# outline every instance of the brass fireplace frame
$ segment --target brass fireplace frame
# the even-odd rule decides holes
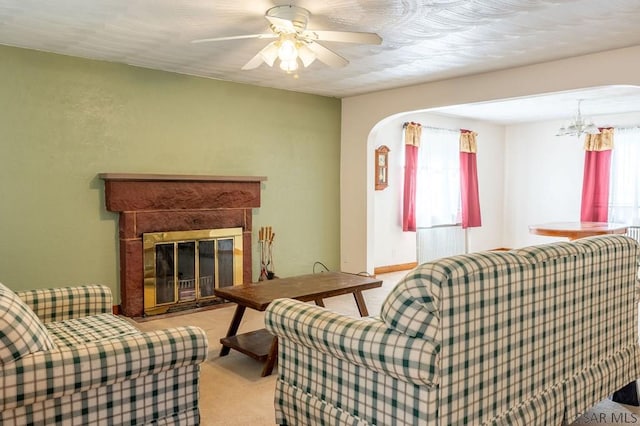
[[[179,281],[177,275],[177,267],[174,272],[175,276],[174,299],[167,303],[158,303],[157,298],[156,263],[156,252],[155,248],[157,244],[176,244],[186,242],[215,241],[226,239],[233,239],[233,285],[239,285],[243,283],[243,227],[228,228],[147,233],[143,234],[144,280],[144,312],[148,315],[164,314],[172,308],[185,304],[190,304],[218,299],[216,296],[201,296],[200,291],[199,263],[200,259],[199,252],[199,245],[195,243],[195,296],[193,300],[181,301],[179,294]],[[214,257],[216,264],[214,270],[214,287],[219,289],[218,244],[214,243]]]

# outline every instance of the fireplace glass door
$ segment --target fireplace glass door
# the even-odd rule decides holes
[[[145,313],[154,314],[165,312],[171,308],[187,302],[199,302],[215,299],[214,289],[242,283],[242,228],[228,228],[224,229],[154,233],[148,233],[143,235],[145,275],[145,292],[144,299]]]

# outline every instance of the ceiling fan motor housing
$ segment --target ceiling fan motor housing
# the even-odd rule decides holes
[[[310,13],[308,10],[297,6],[289,5],[283,5],[270,8],[266,13],[266,15],[272,17],[290,21],[298,32],[306,29]]]

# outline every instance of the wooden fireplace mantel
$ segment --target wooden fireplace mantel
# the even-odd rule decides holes
[[[115,181],[211,181],[234,182],[258,182],[265,181],[268,179],[263,176],[226,176],[204,175],[191,175],[169,174],[156,174],[134,173],[99,173],[99,178],[106,181],[112,180]]]
[[[217,209],[224,208],[257,208],[260,204],[260,185],[267,177],[238,176],[178,175],[102,173],[98,176],[105,181],[105,198],[107,210],[115,212],[134,211],[163,211]]]
[[[260,184],[268,178],[257,176],[227,176],[113,173],[102,173],[97,176],[105,182],[105,204],[108,211],[119,212],[119,229],[121,309],[124,315],[136,317],[143,315],[143,256],[142,237],[146,233],[242,227],[243,231],[243,282],[252,282],[251,244],[252,240],[252,209],[260,207]]]

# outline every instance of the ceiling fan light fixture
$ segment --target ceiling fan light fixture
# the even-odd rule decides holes
[[[280,68],[284,71],[288,73],[290,73],[294,72],[298,69],[298,65],[297,58],[287,61],[280,61]]]
[[[280,45],[278,49],[278,55],[279,59],[283,62],[288,62],[295,61],[298,56],[298,49],[295,42],[292,38],[288,37],[283,37],[279,43]]]

